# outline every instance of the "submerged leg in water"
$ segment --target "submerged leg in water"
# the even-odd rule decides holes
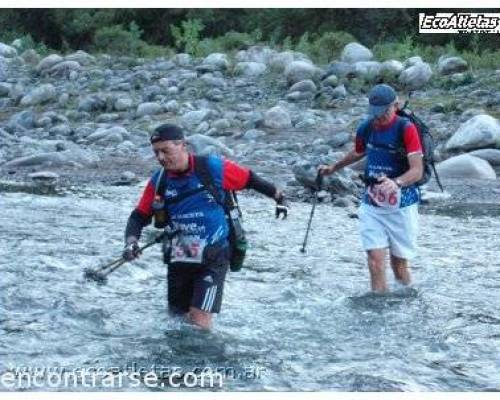
[[[411,276],[409,268],[409,263],[406,259],[395,256],[391,254],[390,258],[391,264],[396,280],[400,283],[404,285],[409,285],[411,282]]]
[[[367,251],[367,257],[368,267],[370,272],[371,284],[371,288],[373,292],[382,293],[387,291],[387,286],[385,270],[385,261],[386,249],[373,249]]]

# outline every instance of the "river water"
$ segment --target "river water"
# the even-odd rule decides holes
[[[139,186],[83,189],[60,196],[38,196],[16,193],[0,194],[0,373],[17,368],[155,368],[178,368],[187,371],[205,366],[226,373],[222,390],[463,391],[500,390],[500,270],[499,265],[500,217],[427,214],[421,215],[420,255],[413,265],[414,286],[409,290],[397,286],[390,272],[391,294],[370,295],[368,273],[357,233],[357,219],[349,218],[346,209],[318,205],[306,255],[299,252],[311,206],[295,203],[286,221],[275,221],[272,201],[243,195],[241,201],[251,245],[245,270],[228,274],[222,310],[211,333],[201,332],[166,314],[166,273],[158,246],[147,250],[139,261],[125,265],[111,275],[106,286],[83,280],[83,268],[96,267],[121,255],[123,228],[140,191]],[[174,390],[168,387],[157,389],[125,382],[123,387],[112,390]],[[88,389],[82,385],[71,390],[106,390],[102,387]],[[152,230],[144,235],[145,240],[152,237]],[[55,390],[47,384],[42,390]]]

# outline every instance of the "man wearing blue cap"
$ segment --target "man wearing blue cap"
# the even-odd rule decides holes
[[[354,149],[349,152],[339,161],[331,165],[323,165],[319,167],[320,174],[329,175],[361,159],[366,156],[365,179],[366,186],[359,212],[360,230],[363,247],[367,254],[367,260],[370,273],[372,290],[376,292],[384,292],[388,289],[385,274],[385,263],[386,249],[389,249],[391,267],[397,280],[407,286],[411,281],[408,261],[414,257],[416,252],[416,237],[418,226],[418,204],[420,200],[420,193],[416,183],[421,179],[423,172],[423,155],[420,137],[414,124],[396,114],[398,107],[398,101],[396,93],[390,85],[380,84],[373,87],[369,94],[368,118],[357,128]]]

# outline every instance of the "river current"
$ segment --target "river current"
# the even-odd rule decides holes
[[[139,368],[175,367],[187,371],[205,367],[225,372],[224,385],[216,390],[469,391],[500,390],[500,260],[500,217],[428,214],[420,216],[419,256],[412,265],[414,284],[410,289],[398,286],[388,270],[391,292],[385,295],[369,294],[369,277],[357,230],[358,219],[350,218],[346,210],[321,204],[317,207],[306,255],[299,252],[310,212],[309,204],[294,203],[288,220],[275,221],[272,201],[241,195],[250,245],[245,269],[227,276],[222,309],[211,332],[201,332],[166,313],[166,272],[159,246],[148,249],[138,261],[124,265],[111,275],[106,286],[83,280],[83,268],[94,268],[120,256],[124,226],[141,190],[137,187],[95,187],[58,196],[39,196],[17,193],[0,194],[0,374],[20,368]],[[169,387],[154,389],[143,384],[133,386],[127,381],[117,390],[180,390]],[[68,390],[107,390],[104,386],[88,389],[82,385]],[[149,227],[142,239],[151,239],[155,233]],[[35,390],[56,390],[47,385]]]

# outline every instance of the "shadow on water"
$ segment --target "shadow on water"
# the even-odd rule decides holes
[[[435,215],[440,215],[458,218],[485,217],[500,217],[500,204],[470,203],[444,203],[440,204],[430,204],[421,208],[423,213],[427,213]]]
[[[354,309],[367,310],[380,312],[386,309],[407,305],[419,297],[419,293],[417,289],[413,287],[403,288],[384,293],[367,292],[358,296],[351,296],[347,297],[349,306]]]

